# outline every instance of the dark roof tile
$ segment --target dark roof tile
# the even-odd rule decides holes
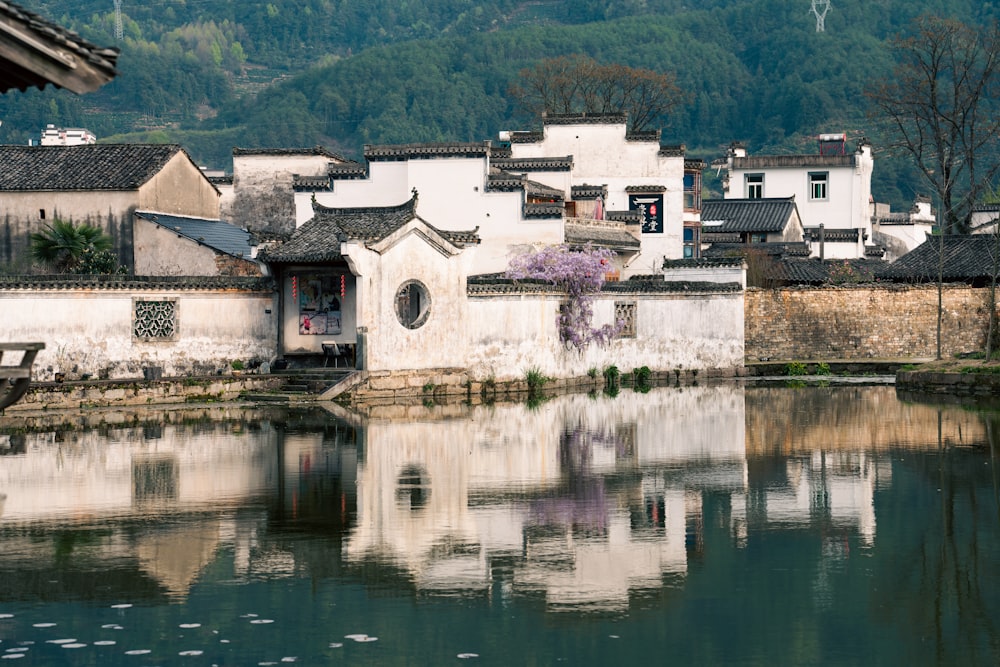
[[[705,200],[702,205],[701,219],[703,232],[714,233],[779,232],[784,230],[796,209],[794,197],[783,198]]]
[[[23,91],[31,87],[42,89],[48,84],[67,89],[79,94],[92,91],[113,79],[117,74],[116,67],[119,51],[115,48],[102,48],[83,40],[80,36],[10,2],[0,2],[0,39],[4,46],[0,59],[0,92],[16,89]]]
[[[142,211],[136,211],[136,216],[225,254],[245,259],[251,259],[250,232],[217,219],[209,219]]]
[[[177,154],[183,152],[178,145],[116,144],[94,144],[75,146],[0,146],[0,191],[14,192],[37,191],[135,190],[152,178]]]

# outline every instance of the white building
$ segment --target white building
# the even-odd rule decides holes
[[[328,173],[318,176],[299,175],[295,182],[296,226],[300,226],[313,217],[313,201],[325,207],[344,208],[399,205],[415,191],[420,195],[421,214],[442,230],[477,230],[482,243],[476,250],[475,273],[503,272],[512,253],[528,245],[567,243],[572,246],[593,245],[615,251],[619,277],[660,272],[665,258],[697,257],[699,248],[699,216],[701,201],[701,161],[685,160],[683,146],[661,148],[659,132],[628,133],[623,114],[593,116],[574,114],[545,117],[542,132],[502,132],[499,144],[484,142],[365,146],[365,163],[329,163]]]
[[[894,261],[920,245],[932,234],[936,223],[936,215],[932,208],[931,199],[919,195],[910,209],[905,212],[892,212],[888,204],[875,203],[872,217],[873,241],[885,249],[884,258],[888,261]]]
[[[826,134],[818,136],[819,150],[818,154],[748,156],[742,144],[732,143],[727,158],[727,175],[723,182],[725,199],[746,199],[794,197],[813,256],[829,259],[850,259],[876,255],[880,252],[870,244],[872,237],[871,208],[871,181],[874,162],[870,143],[864,138],[860,139],[854,152],[847,152],[847,134]]]
[[[97,140],[96,135],[86,129],[80,128],[57,128],[52,124],[48,124],[45,129],[41,131],[40,138],[40,145],[45,146],[69,146],[95,144]]]

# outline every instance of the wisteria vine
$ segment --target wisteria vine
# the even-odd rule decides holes
[[[601,289],[613,255],[608,249],[596,249],[589,246],[579,251],[570,250],[568,246],[561,244],[530,250],[512,257],[505,276],[512,279],[533,279],[546,281],[567,291],[568,300],[560,309],[557,319],[557,325],[561,342],[582,351],[591,343],[606,344],[622,330],[622,321],[596,328],[592,328],[593,312],[593,295]]]

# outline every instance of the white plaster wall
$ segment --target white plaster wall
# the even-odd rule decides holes
[[[531,368],[553,377],[583,376],[590,370],[614,365],[624,372],[644,366],[656,371],[684,369],[736,368],[743,365],[744,345],[743,320],[743,294],[666,294],[648,293],[644,294],[603,294],[594,302],[594,327],[612,323],[615,301],[637,302],[636,337],[616,339],[605,347],[593,344],[582,351],[568,349],[557,339],[556,318],[561,296],[557,294],[476,296],[469,299],[466,365],[475,379],[523,379]]]
[[[233,175],[234,187],[238,188],[264,184],[270,185],[277,181],[290,185],[293,174],[304,176],[325,176],[331,159],[329,156],[308,154],[284,154],[280,155],[261,153],[263,154],[233,154]]]
[[[153,178],[139,187],[138,204],[142,210],[217,219],[219,215],[219,192],[185,153],[181,152],[173,156]]]
[[[148,276],[210,276],[219,274],[215,259],[215,251],[142,218],[135,218],[133,231],[135,266],[135,275]]]
[[[746,266],[718,266],[704,265],[688,267],[661,269],[658,273],[662,273],[666,281],[682,281],[703,282],[724,283],[737,282],[746,287]]]
[[[442,230],[461,231],[478,228],[481,242],[472,252],[475,256],[470,270],[472,274],[499,272],[506,269],[510,254],[520,247],[531,243],[554,244],[564,242],[563,219],[526,220],[522,216],[524,197],[522,192],[485,192],[487,162],[482,158],[443,158],[434,160],[380,161],[372,162],[369,179],[335,181],[332,192],[315,192],[316,202],[327,207],[351,207],[396,206],[410,199],[414,188],[418,193],[417,215],[430,224]],[[297,192],[296,197],[296,224],[300,226],[313,217],[312,192]]]
[[[873,242],[870,209],[873,160],[869,148],[860,153],[852,155],[856,165],[849,167],[831,167],[824,165],[788,168],[778,167],[755,169],[733,169],[730,178],[731,187],[725,192],[725,198],[746,198],[744,177],[749,173],[764,173],[764,198],[773,198],[794,196],[797,208],[804,227],[816,227],[823,223],[827,229],[863,229],[869,242]],[[810,199],[809,172],[824,171],[829,173],[828,188],[829,199],[821,201]],[[827,258],[856,258],[864,256],[864,242],[852,245],[842,244],[832,250],[827,243]],[[818,244],[813,243],[811,256],[819,257]]]
[[[624,123],[603,124],[545,125],[542,143],[515,143],[510,146],[514,158],[573,156],[573,167],[570,185],[607,185],[606,210],[629,210],[628,186],[663,185],[663,209],[664,230],[662,234],[641,234],[641,253],[623,270],[622,277],[658,271],[664,258],[683,258],[683,225],[684,219],[683,192],[684,160],[682,156],[660,156],[658,141],[626,141],[626,127]],[[559,188],[559,183],[543,173],[533,173],[531,179]]]
[[[393,236],[394,245],[382,254],[357,250],[349,253],[358,273],[362,305],[358,310],[359,324],[367,327],[366,358],[370,370],[397,370],[462,367],[466,361],[463,351],[467,337],[467,311],[466,284],[469,256],[447,256],[421,237],[425,233],[423,224],[413,220]],[[429,317],[418,329],[408,329],[399,322],[395,310],[396,292],[408,280],[419,280],[425,287],[431,300]]]
[[[932,232],[933,223],[916,223],[911,225],[877,225],[873,234],[873,241],[886,247],[887,251],[886,260],[893,261],[925,242]]]
[[[47,347],[36,356],[34,377],[43,381],[52,380],[55,372],[65,372],[67,379],[76,379],[85,373],[97,378],[104,372],[112,379],[143,377],[143,367],[162,366],[164,377],[228,372],[230,360],[273,359],[277,345],[274,296],[270,292],[208,291],[184,291],[55,289],[49,290],[0,290],[0,341],[44,341]],[[132,338],[133,297],[157,300],[178,298],[177,340],[148,342]]]

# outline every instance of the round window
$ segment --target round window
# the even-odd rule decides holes
[[[397,291],[395,301],[395,309],[397,318],[402,325],[410,329],[417,329],[426,322],[430,312],[430,298],[426,286],[415,280],[404,282]]]

